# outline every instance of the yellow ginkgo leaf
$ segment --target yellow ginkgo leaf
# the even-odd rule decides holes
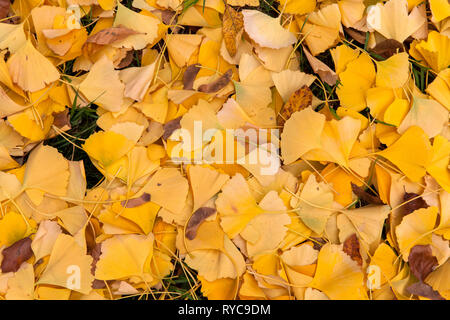
[[[293,198],[291,201],[291,205],[295,208],[296,212],[308,228],[320,235],[323,233],[328,218],[336,209],[333,207],[334,199],[333,193],[329,186],[322,182],[317,182],[314,175],[310,175],[297,199]]]
[[[94,277],[91,273],[91,264],[93,260],[92,256],[87,255],[72,236],[60,234],[57,239],[53,247],[47,266],[38,281],[39,284],[47,284],[59,286],[85,294],[89,294],[92,289],[91,287]],[[75,275],[71,279],[70,275]]]
[[[203,37],[201,35],[179,34],[171,34],[166,36],[167,49],[170,56],[174,61],[179,68],[183,67],[187,65],[190,60],[192,55],[196,52],[198,52]]]
[[[4,49],[8,48],[11,53],[15,53],[26,44],[27,41],[24,30],[24,23],[18,24],[0,23],[0,49]]]
[[[431,232],[435,226],[437,217],[438,208],[433,206],[425,209],[419,209],[404,217],[399,225],[396,227],[395,232],[402,257],[404,261],[408,261],[409,253],[412,248],[417,245],[427,245],[432,243],[432,236]]]
[[[430,0],[430,7],[433,17],[435,21],[440,21],[450,16],[450,5],[448,1],[442,0]]]
[[[54,245],[57,239],[62,232],[61,228],[57,222],[49,220],[43,220],[40,224],[31,245],[35,258],[38,260],[48,255],[50,255]]]
[[[450,38],[443,34],[441,34],[436,31],[431,31],[428,35],[427,41],[423,40],[419,42],[415,41],[411,44],[411,47],[409,53],[410,55],[418,60],[422,61],[428,66],[432,68],[435,72],[439,72],[447,68],[450,64]]]
[[[297,1],[293,0],[280,0],[279,10],[285,13],[292,14],[296,14],[301,15],[313,12],[316,6],[316,0]]]
[[[29,263],[24,263],[17,272],[15,272],[13,277],[7,280],[8,289],[5,296],[6,300],[33,300],[34,298],[35,276],[34,272],[33,265]]]
[[[421,27],[423,23],[423,18],[415,7],[412,12],[408,14],[408,5],[407,0],[390,0],[385,3],[378,3],[374,6],[368,8],[367,24],[370,29],[375,30],[387,38],[396,40],[401,43],[404,41]]]
[[[59,72],[49,60],[47,60],[32,44],[29,40],[8,59],[7,64],[12,80],[21,88],[26,91],[34,92],[44,88],[48,84],[53,82],[59,79]]]
[[[449,111],[444,108],[441,104],[434,100],[430,99],[423,99],[414,97],[410,111],[403,120],[398,128],[398,133],[403,134],[409,127],[416,126],[421,127],[430,139],[441,133],[444,127],[448,125]]]
[[[125,85],[124,95],[137,101],[141,101],[144,97],[146,92],[150,85],[153,79],[156,63],[151,64],[146,66],[140,67],[131,67],[120,71],[119,78]]]
[[[281,137],[281,150],[283,159],[285,164],[292,163],[301,157],[310,150],[321,148],[321,139],[322,133],[325,123],[325,116],[319,113],[314,112],[312,108],[307,108],[295,113],[286,122]]]
[[[84,81],[80,83],[79,88],[82,94],[86,96],[87,99],[96,104],[109,111],[116,112],[121,109],[123,102],[125,86],[119,79],[119,71],[115,71],[112,61],[105,56],[104,56],[91,67],[90,71]]]
[[[88,138],[83,146],[83,148],[90,157],[98,161],[103,167],[107,167],[117,161],[131,150],[134,144],[132,142],[122,135],[111,131],[104,131],[95,133]]]
[[[233,238],[242,231],[251,220],[264,211],[257,205],[256,201],[251,194],[247,183],[241,174],[237,174],[229,180],[224,186],[216,201],[217,210],[220,216],[221,226],[229,237]]]
[[[193,210],[194,212],[198,209],[204,204],[212,197],[221,190],[222,186],[229,180],[229,176],[211,168],[202,166],[195,165],[188,167],[188,171],[189,181],[191,186],[194,199],[194,203]]]
[[[345,71],[339,74],[341,84],[336,91],[342,105],[359,112],[367,106],[366,102],[366,98],[368,90],[374,83],[376,75],[374,66],[368,54],[361,53],[358,58],[348,63]]]
[[[31,223],[35,226],[35,222],[26,218],[20,214],[12,211],[5,214],[3,218],[0,221],[0,246],[8,247],[20,240],[30,235],[32,231],[33,227]]]
[[[426,92],[450,111],[450,68],[447,68],[439,73],[435,79],[427,86]]]
[[[430,162],[427,164],[426,169],[429,174],[434,177],[441,187],[448,192],[450,192],[450,173],[449,169],[450,155],[450,143],[447,139],[440,135],[439,135],[434,138],[432,149],[432,156]]]
[[[348,64],[358,58],[359,54],[359,50],[353,49],[348,46],[344,45],[341,45],[329,50],[331,54],[335,66],[335,70],[338,75],[345,70]]]
[[[144,96],[143,101],[139,102],[134,105],[137,109],[141,110],[143,114],[152,119],[156,121],[161,123],[165,123],[169,108],[168,91],[167,87],[164,86],[159,89],[149,94]]]
[[[294,92],[301,88],[305,86],[309,87],[313,83],[316,78],[312,75],[307,74],[300,71],[285,70],[279,73],[273,73],[272,76],[273,81],[284,102],[287,102]]]
[[[235,278],[243,274],[245,270],[245,262],[243,256],[230,239],[224,233],[217,220],[213,221],[206,221],[201,224],[197,231],[196,237],[192,240],[186,240],[186,245],[187,255],[185,261],[189,266],[197,270],[200,276],[204,277],[208,281],[213,281],[224,278]]]
[[[387,159],[396,165],[407,177],[413,181],[417,181],[425,175],[426,167],[429,163],[432,154],[431,145],[428,137],[424,131],[420,127],[412,126],[395,142],[386,149],[378,153],[381,156]],[[410,150],[415,150],[415,157],[410,156]]]
[[[138,50],[145,48],[148,45],[153,45],[159,36],[159,26],[162,24],[161,21],[151,14],[138,13],[126,7],[119,2],[113,26],[115,27],[120,25],[132,30],[135,30],[138,34],[131,35],[119,41],[115,41],[112,45],[118,48],[131,48]],[[145,32],[141,31],[145,30]]]
[[[385,111],[383,117],[384,122],[391,124],[398,127],[400,125],[410,109],[408,100],[396,98],[389,106]]]
[[[69,176],[70,175],[68,161],[54,147],[41,145],[31,153],[26,166],[24,175],[23,186],[27,194],[33,202],[38,205],[42,200],[44,193],[48,193],[57,196],[65,196],[67,191]]]
[[[404,52],[393,55],[386,60],[377,62],[376,85],[380,87],[399,88],[403,87],[407,81],[409,77],[409,67],[408,54]]]
[[[339,40],[339,33],[342,27],[341,24],[341,13],[338,4],[335,3],[324,6],[319,10],[313,12],[306,16],[297,16],[297,22],[301,31],[305,38],[304,40],[310,50],[311,54],[315,56],[321,53],[337,44]]]
[[[236,280],[231,278],[221,278],[211,282],[200,276],[198,278],[201,282],[202,285],[201,290],[202,294],[208,298],[208,300],[232,300],[235,298],[236,288]]]
[[[154,236],[151,234],[147,236],[141,235],[117,235],[102,242],[101,249],[102,253],[96,266],[95,278],[101,280],[111,280],[120,279],[125,277],[138,276],[142,276],[144,269],[144,265],[147,259],[153,255],[153,248]]]
[[[186,178],[184,178],[178,170],[174,168],[162,168],[154,174],[143,188],[143,192],[149,193],[151,197],[151,201],[174,213],[179,213],[183,210],[188,192],[189,186]]]
[[[314,278],[309,285],[311,287],[322,291],[331,299],[341,300],[352,299],[367,299],[364,287],[364,275],[361,269],[356,262],[351,259],[348,255],[343,252],[340,246],[331,244],[325,244],[321,249],[318,256],[317,267]]]
[[[371,268],[376,269],[374,268],[379,268],[381,272],[380,277],[381,275],[380,281],[380,285],[382,285],[396,276],[398,272],[399,264],[399,260],[397,260],[397,255],[391,247],[385,243],[381,243],[375,251],[371,259],[370,264]]]
[[[450,260],[446,260],[448,261],[432,272],[426,277],[425,282],[430,285],[433,289],[437,291],[447,299],[449,299],[450,295],[450,287],[448,279],[448,275],[450,271]]]
[[[257,10],[243,10],[242,13],[244,17],[244,29],[250,37],[253,40],[261,46],[276,49],[284,48],[293,44],[298,40],[295,35],[281,26],[280,23],[281,16],[277,18],[273,18]]]

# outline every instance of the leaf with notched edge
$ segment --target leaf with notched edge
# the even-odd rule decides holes
[[[243,30],[244,24],[243,14],[233,9],[231,6],[227,5],[224,12],[223,17],[223,26],[222,30],[224,42],[227,50],[231,57],[235,56],[237,52],[237,48],[236,43],[237,39]]]
[[[167,122],[163,127],[163,133],[162,137],[164,140],[168,140],[174,131],[181,128],[181,126],[180,122],[182,117],[177,117],[179,118],[176,118]]]
[[[362,258],[360,252],[360,244],[356,234],[351,234],[353,235],[348,236],[346,240],[344,241],[343,246],[343,250],[351,259],[355,261],[361,266],[362,264]]]
[[[200,70],[200,64],[195,64],[188,66],[185,71],[183,78],[183,89],[186,90],[193,90],[193,86],[195,79],[197,75]]]
[[[437,258],[432,255],[432,250],[430,245],[415,245],[411,250],[409,255],[408,260],[410,267],[411,272],[422,282],[428,275],[438,264]]]
[[[213,208],[205,207],[201,207],[194,212],[187,225],[185,234],[186,236],[189,240],[193,240],[196,236],[197,230],[201,223],[210,216],[214,214],[217,211]]]
[[[325,82],[331,86],[335,86],[337,79],[338,81],[338,77],[335,71],[334,71],[324,63],[315,57],[304,47],[303,48],[304,52],[308,61],[312,68],[314,72],[318,74],[321,80]]]
[[[413,284],[406,288],[407,291],[412,294],[417,296],[421,296],[433,300],[445,300],[442,296],[429,285],[425,283],[421,282],[418,282]]]
[[[125,208],[134,208],[146,203],[150,201],[151,199],[151,195],[147,193],[143,193],[141,197],[127,200],[123,200],[121,203],[121,206]]]
[[[217,92],[222,89],[229,83],[231,79],[233,74],[232,69],[230,69],[220,77],[214,81],[208,84],[204,84],[200,86],[199,85],[198,91],[206,93],[213,93]]]
[[[370,204],[383,205],[383,203],[380,198],[372,195],[367,192],[362,188],[358,186],[353,183],[351,183],[352,190],[353,192],[357,197]]]
[[[311,90],[307,86],[303,86],[303,87],[294,92],[286,103],[281,110],[278,117],[278,123],[281,127],[291,116],[294,112],[300,111],[308,107],[312,103],[313,95]]]
[[[101,243],[97,243],[92,250],[91,255],[93,259],[91,266],[91,274],[95,276],[96,265],[99,260],[102,253],[101,248],[102,244]],[[93,289],[102,289],[106,287],[106,285],[104,281],[96,279],[95,278],[92,284]]]
[[[402,206],[402,212],[403,216],[409,214],[418,209],[424,208],[428,208],[429,207],[427,204],[420,195],[413,193],[407,193],[407,191],[404,195],[403,200],[405,202]]]
[[[100,31],[94,35],[90,36],[87,40],[87,42],[102,45],[107,45],[124,39],[131,35],[134,35],[140,33],[125,27],[121,25],[120,26],[107,28]]]
[[[18,241],[9,247],[4,249],[2,253],[3,254],[3,258],[1,266],[2,273],[13,272],[18,271],[22,263],[26,261],[32,257],[33,253],[31,247],[32,240],[29,238],[25,238]]]

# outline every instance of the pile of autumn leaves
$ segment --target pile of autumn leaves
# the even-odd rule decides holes
[[[167,288],[167,279],[186,277],[194,299],[198,288],[210,299],[450,299],[450,175],[449,171],[450,49],[450,6],[447,0],[331,1],[281,0],[278,9],[283,13],[276,19],[256,10],[259,0],[208,0],[186,7],[181,0],[133,0],[134,11],[113,0],[51,1],[39,4],[30,0],[16,0],[0,25],[0,204],[0,299],[115,299],[128,295],[175,299],[180,296]],[[170,154],[184,138],[179,129],[194,133],[194,121],[201,121],[203,132],[213,129],[214,135],[193,146],[184,140],[185,163],[199,151],[221,148],[215,141],[231,139],[236,149],[243,147],[238,137],[227,137],[226,129],[258,130],[279,128],[280,149],[279,168],[270,175],[261,174],[264,164],[186,164],[175,163]],[[83,161],[71,161],[42,141],[60,134],[85,151],[105,179],[87,190]],[[89,108],[96,104],[99,130],[84,141],[68,135],[70,107]],[[422,91],[411,63],[414,57],[415,64],[427,69]],[[246,141],[245,153],[264,152],[258,141]],[[315,97],[309,87],[314,83],[323,88],[324,99]],[[300,72],[300,59],[306,59],[315,74]],[[334,68],[317,57],[330,51]],[[329,99],[335,83],[338,101]]]

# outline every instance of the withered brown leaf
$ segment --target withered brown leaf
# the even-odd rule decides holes
[[[3,258],[1,266],[2,273],[12,272],[16,272],[20,268],[21,264],[31,258],[33,254],[31,247],[32,240],[29,238],[25,238],[16,242],[12,245],[4,249],[2,253],[3,254]]]
[[[411,272],[421,281],[424,281],[428,274],[433,271],[433,270],[438,264],[437,258],[432,254],[432,250],[430,245],[415,245],[410,251],[408,258],[408,260]]]
[[[217,211],[213,208],[207,207],[201,207],[194,212],[189,221],[187,225],[185,234],[186,236],[189,240],[193,240],[196,236],[197,230],[202,222],[210,216],[214,214]]]
[[[413,193],[408,193],[406,192],[403,197],[404,204],[402,206],[402,212],[403,216],[407,215],[418,209],[424,208],[428,208],[429,206],[428,205],[420,195]]]
[[[445,300],[439,293],[439,292],[434,290],[432,287],[427,284],[420,281],[418,282],[413,284],[407,287],[406,290],[410,293],[414,295],[420,296],[431,299],[432,300]]]
[[[102,45],[107,45],[126,38],[131,35],[137,34],[139,33],[122,25],[118,25],[120,26],[107,28],[102,30],[91,36],[87,40],[87,42]]]
[[[307,86],[303,86],[303,87],[294,92],[286,103],[282,108],[278,116],[278,123],[281,127],[291,116],[291,115],[297,111],[301,111],[311,105],[313,97],[312,91]]]
[[[355,195],[359,198],[366,202],[371,204],[382,205],[383,203],[381,199],[380,198],[370,194],[362,188],[353,183],[351,183],[352,190]]]
[[[361,266],[362,264],[362,258],[360,252],[360,244],[356,234],[351,234],[353,235],[348,236],[344,242],[343,245],[343,250],[351,259],[355,261]]]
[[[180,122],[182,117],[178,117],[165,123],[163,127],[163,133],[162,137],[165,141],[166,140],[171,136],[174,131],[181,128],[181,126]]]
[[[11,4],[10,0],[0,0],[0,19],[3,19],[7,17],[9,13],[10,9],[10,4]],[[4,22],[3,20],[2,22]]]
[[[204,84],[200,86],[199,85],[198,91],[200,92],[209,93],[213,93],[217,92],[225,87],[229,83],[231,79],[233,74],[232,69],[229,69],[229,70],[217,79],[214,81],[208,84]]]
[[[243,14],[235,10],[230,6],[226,5],[223,16],[223,25],[222,30],[225,46],[230,56],[234,57],[237,52],[237,47],[236,43],[239,36],[243,31],[244,23]]]
[[[127,200],[123,200],[121,203],[121,206],[125,208],[134,208],[146,203],[150,201],[151,199],[151,195],[147,193],[143,193],[140,197]]]
[[[183,77],[183,89],[186,90],[193,90],[193,87],[195,79],[197,75],[200,70],[200,64],[194,64],[187,67]]]
[[[393,39],[387,39],[377,44],[377,45],[370,51],[386,59],[390,57],[398,52],[403,52],[404,50],[403,44]]]

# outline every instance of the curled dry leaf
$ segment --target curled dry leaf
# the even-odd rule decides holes
[[[178,117],[174,119],[173,119],[164,124],[163,129],[163,133],[162,137],[164,140],[168,140],[174,131],[181,128],[181,126],[180,122],[182,118],[183,117]]]
[[[222,29],[223,37],[225,44],[227,50],[231,57],[235,56],[237,52],[237,45],[236,45],[238,38],[242,35],[244,24],[243,14],[233,9],[231,6],[227,5],[224,12],[223,19],[223,25]]]
[[[331,86],[335,86],[337,79],[338,81],[338,77],[335,71],[334,71],[324,63],[317,58],[312,55],[304,46],[303,50],[314,72],[318,74],[321,80],[325,82]]]
[[[140,34],[140,33],[126,27],[122,25],[116,27],[112,27],[104,29],[91,36],[87,40],[87,42],[96,44],[101,45],[107,45],[124,39],[131,35]]]
[[[194,64],[187,67],[185,73],[184,71],[183,80],[183,86],[184,90],[193,90],[194,81],[195,81],[197,75],[200,70],[200,64]]]
[[[4,249],[2,253],[3,254],[3,258],[1,266],[2,273],[12,272],[16,272],[20,269],[21,264],[29,259],[33,256],[33,252],[31,246],[32,240],[29,238],[25,238],[16,242],[12,245]]]
[[[231,79],[233,74],[232,70],[230,69],[216,80],[208,84],[204,84],[200,86],[199,85],[198,91],[206,93],[213,93],[217,92],[227,86]]]
[[[121,203],[122,207],[127,208],[134,208],[142,205],[150,201],[151,201],[151,195],[147,193],[144,192],[139,198],[136,198],[122,201]]]
[[[191,217],[187,225],[185,235],[189,240],[193,240],[196,236],[197,232],[197,230],[202,222],[209,217],[215,213],[217,211],[213,208],[207,207],[202,207],[198,209],[197,209]]]
[[[378,197],[371,194],[366,191],[361,187],[360,187],[353,183],[351,183],[352,190],[355,194],[357,197],[370,204],[382,205],[383,204],[382,200]]]
[[[428,275],[438,264],[437,258],[432,254],[432,250],[430,245],[415,245],[410,251],[408,259],[411,271],[420,281],[424,281]]]

